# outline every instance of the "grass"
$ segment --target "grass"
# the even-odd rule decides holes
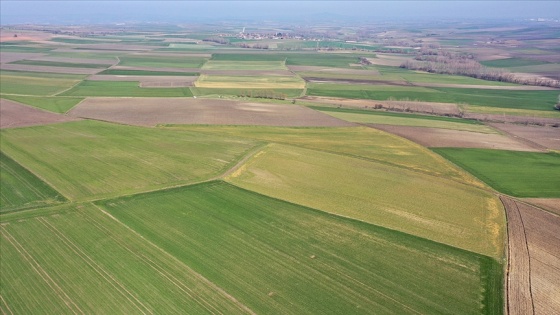
[[[60,202],[66,200],[62,196],[47,184],[23,167],[0,151],[0,185],[2,188],[0,192],[0,212],[3,212]]]
[[[57,113],[65,113],[76,105],[83,100],[83,98],[71,97],[56,97],[34,96],[5,95],[0,95],[3,98],[15,101],[24,104],[43,109],[49,111]]]
[[[198,76],[200,73],[190,72],[183,72],[161,71],[155,71],[135,70],[113,69],[107,69],[97,74],[104,75],[113,75],[136,76]]]
[[[97,69],[106,68],[110,66],[110,64],[105,65],[101,64],[78,63],[66,62],[42,61],[44,60],[19,60],[21,61],[16,61],[9,64],[17,64],[26,65],[41,66],[60,67],[83,68],[92,68]]]
[[[523,152],[496,150],[476,149],[435,148],[433,150],[460,166],[482,180],[495,189],[503,193],[518,197],[527,197],[560,198],[560,177],[558,171],[560,167],[560,153],[545,153]]]
[[[243,154],[254,146],[256,142],[188,132],[124,126],[92,121],[81,121],[54,125],[2,130],[2,150],[46,180],[56,189],[69,199],[74,200],[143,191],[204,180],[220,174],[233,165]]]
[[[322,107],[311,107],[327,114],[340,119],[352,122],[372,124],[381,124],[407,126],[425,127],[458,130],[485,133],[497,133],[494,129],[490,128],[475,120],[466,120],[447,117],[407,114],[354,109],[346,109]]]
[[[0,49],[2,52],[33,53],[47,53],[53,50],[54,48],[41,47],[31,46],[22,46],[24,45],[18,46],[12,45],[0,44]]]
[[[238,61],[242,62],[247,61],[265,61],[269,62],[276,61],[286,61],[286,65],[293,65],[316,66],[348,68],[350,64],[354,64],[359,63],[358,55],[348,54],[322,53],[272,53],[250,54],[243,53],[235,54],[234,53],[228,54],[213,54],[212,61]]]
[[[373,161],[434,175],[480,186],[480,182],[475,180],[465,172],[453,166],[440,156],[421,146],[403,138],[381,131],[372,128],[364,127],[336,128],[292,128],[249,126],[215,126],[211,128],[202,126],[175,126],[171,128],[217,135],[244,138],[272,143],[285,144]]]
[[[61,43],[78,44],[93,44],[112,43],[116,43],[120,42],[117,40],[113,40],[85,39],[71,38],[59,37],[55,37],[49,40],[49,41]]]
[[[186,265],[159,249],[100,211],[94,205],[85,205],[60,207],[48,215],[36,216],[19,215],[18,219],[6,222],[2,217],[1,234],[2,263],[0,267],[2,278],[0,289],[2,300],[0,306],[4,311],[6,306],[15,314],[72,314],[76,313],[95,314],[119,313],[123,314],[142,313],[181,313],[186,310],[199,314],[205,313],[242,314],[244,310],[221,291]]]
[[[500,258],[503,252],[504,234],[504,224],[503,209],[498,199],[489,192],[453,181],[378,163],[339,155],[283,145],[272,144],[249,161],[240,169],[226,179],[230,182],[241,187],[276,198],[343,216],[382,226],[496,258]]]
[[[119,66],[140,67],[170,68],[200,68],[206,62],[207,58],[199,57],[194,57],[160,56],[142,56],[126,55],[120,57]]]
[[[375,66],[375,69],[379,70],[382,78],[393,80],[397,79],[415,83],[429,83],[452,84],[478,85],[499,86],[513,86],[516,84],[494,81],[488,81],[464,76],[430,73],[419,71],[415,71],[397,67],[383,66]]]
[[[270,314],[332,314],[369,313],[373,310],[380,314],[399,313],[499,313],[502,307],[499,287],[489,283],[500,282],[500,272],[492,273],[488,266],[498,265],[493,259],[387,229],[342,218],[270,198],[220,182],[213,182],[193,186],[98,202],[100,206],[144,237],[192,268],[257,313]]]
[[[303,89],[305,86],[305,82],[301,79],[295,76],[233,76],[211,75],[204,75],[203,73],[195,83],[195,87],[206,88],[223,88],[246,89]]]
[[[308,86],[307,95],[318,96],[338,97],[356,99],[363,99],[386,100],[390,99],[405,100],[414,100],[430,102],[453,103],[460,103],[500,108],[524,109],[542,111],[551,111],[556,101],[558,95],[558,91],[545,90],[541,91],[525,91],[505,90],[450,88],[439,88],[413,87],[382,85],[362,85],[340,84],[310,83]]]
[[[238,61],[216,60],[210,60],[205,63],[202,69],[209,70],[285,70],[287,69],[284,64],[284,61]]]
[[[141,88],[138,82],[121,81],[117,82],[111,81],[93,81],[85,80],[71,89],[60,94],[62,96],[85,97],[95,96],[118,97],[189,97],[194,96],[188,87],[182,88]]]
[[[5,94],[34,95],[50,96],[62,91],[73,86],[86,76],[80,75],[58,74],[11,71],[6,71],[2,70],[0,78],[0,93]]]

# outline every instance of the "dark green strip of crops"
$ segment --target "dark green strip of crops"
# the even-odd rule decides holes
[[[106,68],[110,66],[109,64],[97,64],[77,63],[57,62],[37,60],[22,60],[13,62],[9,64],[19,64],[24,65],[43,66],[61,67],[82,68],[90,68],[94,69],[99,68]]]

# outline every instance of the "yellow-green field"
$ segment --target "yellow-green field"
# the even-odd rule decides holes
[[[293,76],[233,76],[211,75],[201,75],[198,80],[194,83],[196,87],[203,88],[216,88],[253,89],[303,89],[305,86],[305,82],[300,78]]]
[[[206,70],[287,70],[284,61],[239,61],[217,60],[210,60],[205,63],[201,69]]]

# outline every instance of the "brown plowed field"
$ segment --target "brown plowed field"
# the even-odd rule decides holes
[[[161,67],[141,67],[121,66],[117,66],[119,65],[110,68],[113,70],[132,70],[149,71],[153,71],[174,72],[186,72],[193,73],[191,72],[199,73],[201,72],[200,68],[183,68]]]
[[[529,249],[530,262],[531,282],[535,314],[558,314],[560,311],[560,216],[550,213],[520,202],[516,202],[522,217]]]
[[[386,125],[374,124],[373,127],[395,134],[427,147],[449,147],[472,148],[480,148],[521,151],[541,151],[540,148],[532,146],[509,137],[505,135],[495,134],[489,134],[465,131],[436,128],[401,126]]]
[[[491,124],[493,127],[512,135],[529,141],[550,149],[556,150],[560,150],[560,128],[550,127],[533,126],[529,126],[509,124]],[[560,122],[560,119],[557,121]]]
[[[558,215],[560,215],[560,198],[525,198],[522,200],[532,204],[545,209]]]
[[[47,66],[24,65],[20,64],[2,64],[0,67],[1,70],[10,70],[19,71],[38,72],[57,73],[66,74],[94,74],[104,70],[104,69],[100,68],[96,69],[88,68],[59,67]]]
[[[372,108],[379,106],[384,109],[402,111],[409,110],[415,112],[445,115],[460,115],[460,110],[456,104],[448,103],[421,102],[405,101],[388,101],[366,100],[346,99],[340,98],[313,96],[307,96],[300,98],[307,103],[311,103],[326,104],[352,108]]]
[[[27,59],[38,58],[44,56],[44,54],[40,53],[29,53],[9,52],[0,52],[0,64],[4,64],[16,61]]]
[[[469,119],[473,119],[490,122],[508,123],[517,124],[522,124],[537,125],[537,124],[550,126],[556,124],[560,124],[560,118],[555,118],[533,117],[512,115],[492,114],[474,113],[466,112],[463,117]]]
[[[509,197],[502,196],[500,198],[505,207],[507,216],[508,238],[508,254],[507,291],[507,308],[510,314],[529,315],[534,314],[533,299],[531,288],[531,276],[529,251],[522,218],[515,201]]]
[[[188,98],[88,98],[69,112],[70,116],[96,119],[134,125],[149,126],[154,126],[158,124],[209,124],[232,125],[302,126],[335,127],[355,125],[301,106],[293,105],[263,104],[225,100],[200,99]]]
[[[0,99],[0,128],[10,128],[40,125],[63,122],[74,121],[79,120],[76,118],[53,113],[41,110],[4,99]]]
[[[376,70],[355,69],[337,68],[326,67],[316,66],[287,66],[291,71],[298,72],[322,72],[329,73],[359,75],[365,75],[378,76],[379,72]]]

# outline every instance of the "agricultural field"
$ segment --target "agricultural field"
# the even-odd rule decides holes
[[[0,196],[0,213],[10,211],[34,207],[41,205],[46,205],[64,201],[64,198],[47,184],[0,151],[0,185],[2,189]]]
[[[220,287],[256,313],[368,313],[373,309],[380,313],[422,313],[462,311],[480,313],[491,313],[500,308],[501,298],[496,289],[502,279],[493,277],[491,271],[500,268],[490,258],[463,251],[406,234],[343,218],[267,197],[220,182],[211,182],[205,184],[98,202],[99,206],[132,229]],[[397,245],[400,251],[392,250]]]
[[[2,130],[2,150],[7,154],[47,181],[58,191],[70,200],[78,200],[155,189],[168,186],[191,183],[211,178],[224,172],[233,165],[248,151],[256,145],[255,141],[228,138],[167,130],[156,130],[91,121],[78,122],[14,129]]]
[[[450,180],[435,180],[432,176],[375,162],[306,149],[275,144],[268,146],[257,154],[240,169],[230,175],[227,180],[244,188],[287,201],[396,230],[493,257],[499,257],[503,250],[504,235],[502,227],[504,220],[502,208],[496,197],[484,190]],[[413,194],[416,198],[403,198],[403,194]],[[461,211],[448,211],[451,209],[461,209]]]
[[[559,69],[560,30],[550,22],[528,22],[522,26],[444,22],[426,25],[411,21],[401,25],[371,21],[366,25],[314,25],[310,19],[307,26],[219,21],[201,24],[139,23],[58,26],[33,24],[1,26],[0,47],[0,239],[0,314],[146,313],[293,314],[456,314],[554,313],[559,305],[560,258],[557,253],[560,147],[560,112],[553,110],[560,92],[554,82]],[[528,80],[525,85],[404,69],[405,61],[442,60],[450,56],[456,62],[509,72]]]
[[[449,148],[434,148],[433,150],[470,172],[500,192],[519,197],[560,198],[560,192],[558,188],[560,184],[560,178],[557,171],[560,167],[560,154],[552,152],[548,153],[523,152],[499,150]]]

